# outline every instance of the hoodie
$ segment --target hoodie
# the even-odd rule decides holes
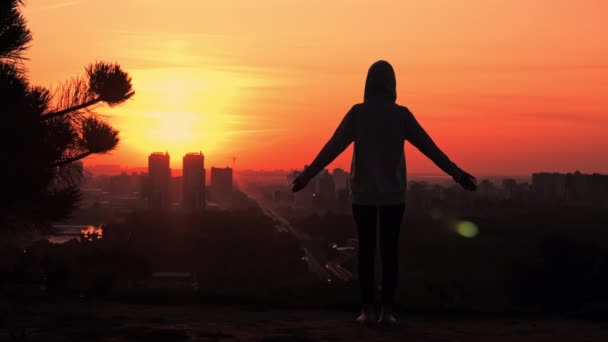
[[[329,164],[354,141],[354,149],[350,172],[350,184],[351,200],[353,204],[370,205],[388,205],[405,203],[405,199],[407,183],[404,141],[409,141],[442,170],[456,180],[464,174],[437,146],[418,122],[409,109],[396,103],[396,78],[392,67],[387,61],[378,61],[371,66],[368,72],[365,87],[364,102],[353,106],[345,116],[333,135],[310,165],[298,178],[307,182]]]

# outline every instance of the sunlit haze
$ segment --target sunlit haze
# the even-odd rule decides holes
[[[366,72],[371,63],[382,58],[392,63],[397,74],[398,102],[410,109],[442,149],[462,167],[476,174],[527,174],[542,170],[559,171],[608,172],[608,160],[596,154],[608,150],[608,43],[608,2],[601,0],[566,1],[562,0],[368,1],[334,1],[238,0],[232,1],[80,0],[29,0],[24,10],[34,37],[27,63],[33,83],[50,86],[83,72],[85,66],[94,61],[117,61],[132,77],[136,95],[127,104],[107,111],[107,119],[120,131],[121,145],[110,155],[89,157],[84,164],[119,164],[125,167],[146,166],[149,152],[169,151],[173,168],[180,168],[184,153],[203,151],[207,166],[230,166],[235,155],[237,169],[296,169],[311,161],[352,105],[362,100]],[[408,145],[408,168],[410,172],[440,173],[439,169]],[[348,167],[352,147],[329,167]]]

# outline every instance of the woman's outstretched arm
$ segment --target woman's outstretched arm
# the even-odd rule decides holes
[[[426,156],[430,159],[443,171],[452,177],[457,182],[463,186],[466,190],[475,190],[476,187],[473,181],[475,178],[461,169],[446,156],[439,148],[419,123],[411,112],[407,109],[406,118],[406,131],[405,138],[408,140]]]
[[[305,187],[308,182],[344,151],[354,140],[354,135],[353,110],[351,109],[345,116],[333,135],[321,150],[317,156],[309,166],[298,176],[294,182],[294,191],[298,191]]]

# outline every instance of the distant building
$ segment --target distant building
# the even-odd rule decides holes
[[[317,185],[315,194],[318,200],[325,204],[335,199],[335,192],[336,188],[335,184],[334,179],[329,173],[327,169],[323,169],[319,174],[316,178],[317,178],[316,185]]]
[[[155,152],[150,155],[148,159],[148,180],[147,185],[148,205],[150,209],[166,209],[169,207],[170,199],[170,182],[171,178],[170,157],[168,153]]]
[[[498,196],[499,189],[495,187],[491,180],[487,179],[483,179],[478,185],[478,196],[486,200],[489,200],[497,198]]]
[[[313,207],[313,200],[315,196],[315,188],[314,184],[309,184],[308,186],[298,192],[294,194],[294,205],[297,207],[304,208],[308,209]],[[299,171],[294,171],[288,174],[288,180],[290,184],[298,177],[301,172]],[[305,165],[303,169],[305,170],[309,165]]]
[[[538,198],[551,201],[560,200],[569,202],[588,203],[594,203],[596,204],[608,202],[608,175],[597,174],[586,174],[576,171],[577,172],[564,174],[556,173],[536,173],[532,175],[532,189]]]
[[[341,202],[348,203],[349,203],[350,199],[350,195],[349,190],[345,189],[342,189],[336,192],[336,198],[338,202],[343,203]]]
[[[428,190],[430,189],[430,184],[425,181],[409,181],[407,185],[406,207],[413,208],[417,210],[425,209],[429,209],[432,199],[432,192]]]
[[[131,195],[135,192],[140,191],[138,190],[142,187],[136,183],[137,176],[127,174],[124,172],[118,175],[109,176],[108,181],[108,192],[114,195]]]
[[[562,200],[566,198],[566,175],[557,173],[534,173],[532,176],[532,189],[539,198],[543,200]]]
[[[340,168],[336,168],[333,170],[333,174],[335,185],[335,191],[339,191],[345,189],[349,190],[349,173],[344,170]]]
[[[88,166],[86,167],[87,171],[95,175],[117,175],[121,173],[121,169],[120,165],[116,164],[103,164],[101,165],[94,165]]]
[[[183,173],[182,208],[189,210],[197,210],[205,208],[206,194],[206,178],[204,166],[204,156],[201,151],[200,153],[192,153],[186,154],[183,158]]]
[[[590,191],[589,195],[592,200],[601,203],[608,204],[608,175],[599,174],[595,173],[587,176],[588,178]]]
[[[233,169],[228,167],[224,168],[219,168],[211,167],[211,196],[214,202],[223,207],[228,208],[232,208],[233,177]]]

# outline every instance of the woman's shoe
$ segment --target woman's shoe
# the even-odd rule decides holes
[[[356,318],[356,322],[362,325],[371,325],[375,323],[375,317],[373,309],[373,307],[364,307],[361,311],[360,315]]]
[[[383,308],[381,315],[378,321],[378,324],[384,326],[393,326],[397,324],[397,321],[395,317],[392,312],[392,308],[387,306]]]
[[[378,324],[384,326],[395,326],[397,323],[397,321],[393,314],[387,313],[382,313],[382,314],[379,320],[378,319]]]

